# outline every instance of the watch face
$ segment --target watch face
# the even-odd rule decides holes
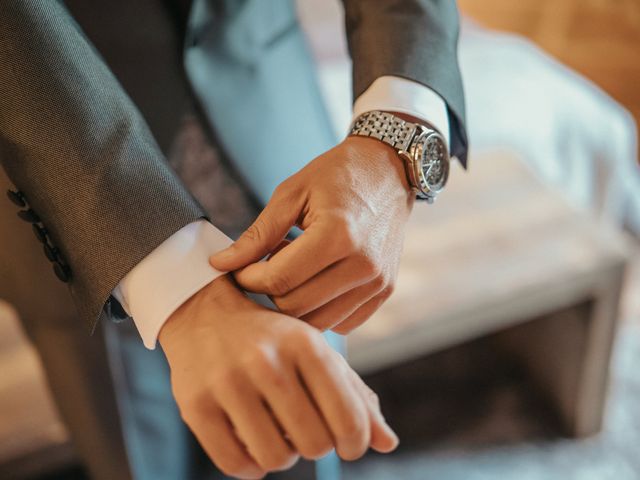
[[[441,136],[436,133],[430,133],[423,141],[423,145],[421,153],[421,179],[426,185],[427,189],[436,192],[443,188],[448,176],[449,166],[449,159],[446,145]]]

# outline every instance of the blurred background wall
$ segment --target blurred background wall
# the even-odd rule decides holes
[[[602,88],[631,112],[638,124],[640,124],[640,1],[633,0],[459,0],[459,7],[464,14],[488,27],[520,34],[532,40],[563,63],[584,75]]]

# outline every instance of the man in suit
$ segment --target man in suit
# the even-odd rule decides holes
[[[318,459],[333,449],[344,459],[357,459],[369,447],[385,452],[393,449],[398,441],[382,417],[372,393],[318,332],[329,329],[344,335],[365,321],[391,293],[401,249],[403,227],[416,197],[431,201],[446,181],[450,153],[465,162],[464,100],[456,57],[458,22],[455,4],[449,0],[364,1],[344,0],[347,32],[354,68],[354,124],[350,135],[336,146],[317,88],[312,67],[290,0],[223,0],[112,2],[88,6],[86,1],[32,2],[10,0],[0,3],[0,160],[15,188],[8,193],[23,220],[31,224],[57,277],[67,284],[80,318],[90,325],[132,318],[144,344],[152,350],[159,339],[171,370],[172,391],[181,414],[212,461],[227,474],[249,479],[292,466],[299,458]],[[189,99],[229,161],[234,175],[264,210],[233,245],[164,160]],[[155,430],[128,452],[136,478],[156,478],[131,450],[152,450],[161,473],[163,453]],[[267,309],[244,295],[242,290],[269,295],[281,312]],[[285,238],[294,225],[305,232],[290,243]],[[128,431],[124,420],[125,438],[145,434]],[[189,478],[186,473],[173,472],[171,478]]]

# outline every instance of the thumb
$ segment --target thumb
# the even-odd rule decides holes
[[[210,264],[216,269],[222,271],[233,271],[258,261],[278,247],[295,223],[300,213],[300,207],[293,205],[290,197],[285,201],[284,196],[276,193],[253,223],[233,244],[210,257]]]

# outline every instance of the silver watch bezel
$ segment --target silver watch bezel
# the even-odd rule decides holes
[[[448,148],[445,140],[439,132],[419,125],[417,130],[409,146],[407,154],[410,163],[409,167],[410,179],[419,197],[432,203],[440,192],[445,188],[448,179],[450,168],[450,158],[448,154]],[[429,141],[435,138],[443,144],[445,155],[443,166],[444,172],[440,181],[435,185],[430,185],[424,175],[423,165],[426,161],[424,157],[424,149]]]

